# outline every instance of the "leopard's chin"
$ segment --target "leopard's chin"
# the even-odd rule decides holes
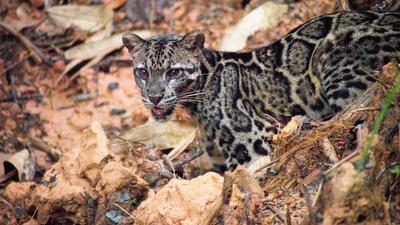
[[[174,110],[175,107],[164,108],[160,107],[155,107],[151,109],[151,113],[154,119],[158,122],[165,122],[171,119],[173,114]]]

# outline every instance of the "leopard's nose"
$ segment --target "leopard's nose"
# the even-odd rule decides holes
[[[163,96],[150,96],[148,97],[151,102],[155,105],[156,105],[161,101],[162,97]]]

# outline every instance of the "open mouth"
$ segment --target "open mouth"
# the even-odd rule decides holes
[[[174,107],[168,108],[155,107],[151,109],[152,116],[158,121],[162,122],[166,121],[170,119],[173,113],[174,109]]]

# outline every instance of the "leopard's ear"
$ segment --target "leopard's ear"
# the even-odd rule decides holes
[[[127,47],[129,51],[131,51],[135,49],[141,48],[145,46],[147,42],[141,38],[137,35],[132,32],[127,32],[123,34],[122,39],[123,44]]]
[[[192,31],[183,36],[179,43],[185,48],[189,50],[193,50],[200,49],[204,47],[205,37],[203,33],[199,30],[196,30]]]

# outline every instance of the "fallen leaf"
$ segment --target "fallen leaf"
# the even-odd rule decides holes
[[[270,28],[274,27],[281,21],[288,10],[288,5],[284,4],[280,4],[269,1],[256,8],[240,20],[236,26],[229,32],[225,35],[220,45],[219,50],[224,51],[238,51],[244,48],[246,44],[248,37],[255,33],[257,30]]]
[[[74,26],[78,27],[84,31],[93,32],[97,31],[105,27],[113,18],[114,13],[111,7],[106,5],[94,5],[90,6],[78,5],[62,5],[60,6],[54,6],[46,9],[49,19],[59,26],[65,29]]]
[[[126,145],[124,143],[127,141],[134,143],[153,144],[159,149],[169,149],[174,148],[178,146],[183,142],[187,142],[187,138],[191,136],[196,130],[196,126],[190,123],[186,123],[178,121],[170,121],[163,123],[159,123],[151,119],[144,124],[135,128],[134,128],[127,132],[119,138],[112,140],[110,146],[111,151],[116,153],[125,151],[121,147]]]
[[[83,133],[81,143],[82,143],[81,148],[78,159],[80,172],[83,174],[86,171],[99,165],[103,159],[109,155],[109,151],[107,147],[108,140],[104,132],[104,131],[99,122],[93,121],[90,126],[90,130],[87,130]]]
[[[30,181],[34,178],[36,170],[36,160],[33,153],[29,151],[26,149],[24,149],[12,155],[2,154],[0,156],[0,179],[3,175],[4,176],[6,164],[8,164],[13,167],[17,170],[19,180],[22,181]]]
[[[60,76],[57,80],[57,84],[61,79],[61,78],[76,66],[82,62],[86,60],[91,59],[88,63],[75,73],[71,76],[70,80],[83,70],[95,64],[101,60],[104,56],[113,51],[122,47],[123,45],[122,41],[122,37],[123,33],[119,33],[109,37],[101,40],[85,43],[74,47],[70,49],[65,52],[65,58],[68,60],[72,60],[65,68],[64,72]],[[132,31],[143,38],[149,37],[154,33],[148,30],[141,30],[137,31]]]
[[[15,18],[9,15],[4,19],[5,24],[6,23],[15,29],[15,30],[20,31],[25,28],[26,28],[38,25],[41,20],[42,19],[36,19],[32,17],[33,12],[32,11],[28,4],[22,3],[24,4],[20,4],[16,10],[16,12],[18,19]]]
[[[194,140],[196,136],[197,130],[196,128],[189,133],[187,134],[185,138],[182,138],[182,139],[174,148],[168,155],[168,158],[172,160],[174,159],[184,151]]]

